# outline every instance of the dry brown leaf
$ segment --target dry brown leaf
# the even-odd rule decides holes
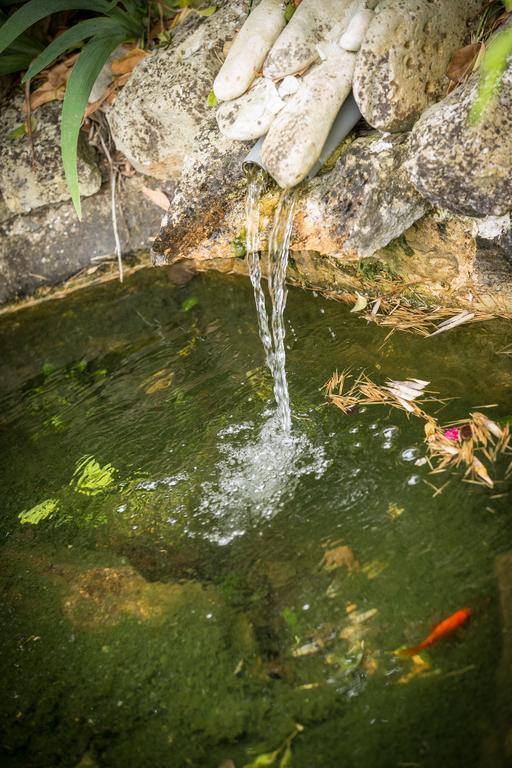
[[[349,572],[358,571],[360,570],[360,565],[349,546],[342,545],[325,552],[321,564],[324,570],[329,572],[345,566]]]
[[[476,61],[482,48],[484,47],[484,43],[472,43],[454,52],[448,65],[446,74],[451,81],[458,84],[464,80],[473,70]]]
[[[114,76],[118,76],[122,75],[131,74],[135,66],[144,58],[148,55],[148,52],[138,48],[133,48],[122,57],[112,61],[112,72]]]
[[[143,194],[152,202],[156,205],[161,208],[165,211],[167,211],[170,205],[169,199],[161,189],[153,189],[143,186],[142,189]]]
[[[30,109],[31,111],[44,104],[57,100],[63,100],[64,96],[66,83],[71,71],[73,65],[79,54],[74,54],[66,60],[58,63],[49,69],[43,71],[40,76],[44,78],[44,82],[34,91],[30,95]],[[25,104],[23,109],[26,114],[27,111],[27,104]]]

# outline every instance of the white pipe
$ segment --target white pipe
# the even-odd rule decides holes
[[[309,180],[315,177],[325,163],[361,118],[361,114],[358,108],[352,93],[350,93],[341,108],[331,129],[318,160],[309,171],[305,178]],[[256,165],[262,168],[268,172],[262,158],[261,151],[263,146],[264,138],[260,138],[248,154],[243,163],[244,169],[252,165]]]

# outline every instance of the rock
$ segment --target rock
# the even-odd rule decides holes
[[[212,114],[197,137],[195,150],[185,160],[182,175],[168,212],[163,218],[160,231],[153,245],[153,257],[157,265],[168,264],[184,256],[200,242],[224,228],[224,219],[234,201],[242,201],[247,186],[241,165],[251,145],[244,142],[233,141],[220,134],[215,118]]]
[[[213,112],[206,102],[220,64],[224,44],[240,28],[245,18],[248,6],[247,0],[240,2],[230,0],[210,17],[203,18],[196,14],[179,31],[173,46],[160,48],[137,65],[132,76],[108,112],[107,116],[116,146],[139,172],[161,179],[178,179],[186,157],[195,147],[198,134]]]
[[[381,0],[359,53],[354,80],[354,95],[364,117],[374,127],[382,131],[397,131],[409,129],[425,108],[440,98],[446,91],[446,69],[452,53],[466,42],[473,22],[485,4],[484,0]]]
[[[85,267],[100,263],[94,257],[115,257],[115,244],[112,225],[110,188],[108,184],[97,194],[82,201],[83,219],[80,223],[70,202],[46,207],[25,215],[14,216],[0,224],[0,304],[33,293],[40,286],[54,285],[67,279]],[[123,254],[143,248],[149,249],[152,237],[157,233],[162,211],[143,196],[141,188],[148,181],[136,176],[118,183],[118,228]]]
[[[0,185],[6,207],[12,213],[25,213],[43,206],[69,200],[70,196],[62,164],[60,149],[60,126],[61,104],[55,102],[47,104],[37,109],[33,114],[35,124],[33,139],[35,162],[33,160],[29,141],[24,132],[19,138],[11,133],[23,124],[24,117],[22,112],[23,98],[20,94],[11,99],[6,99],[0,106]],[[83,197],[95,194],[101,186],[101,175],[91,150],[81,136],[78,147],[78,169],[80,192]]]
[[[408,152],[407,137],[399,136],[375,140],[357,139],[341,157],[331,173],[318,177],[311,182],[298,213],[293,247],[303,250],[310,250],[359,258],[372,255],[404,232],[427,211],[428,206],[408,180],[404,167]]]
[[[404,232],[413,222],[425,213],[427,205],[409,181],[403,169],[403,163],[407,155],[407,143],[403,136],[387,140],[381,139],[372,142],[365,139],[357,140],[341,157],[332,172],[316,178],[306,188],[298,205],[291,247],[297,250],[312,250],[341,257],[357,257],[370,255]],[[229,249],[231,242],[238,237],[245,224],[245,203],[246,183],[242,171],[242,163],[248,147],[220,137],[213,124],[201,135],[196,153],[189,161],[154,246],[155,263],[163,264],[188,257],[195,248],[209,239],[210,257],[214,258]],[[269,211],[268,199],[263,206]]]
[[[411,156],[407,164],[407,169],[414,184],[424,197],[432,203],[456,213],[472,216],[501,215],[512,210],[512,63],[503,78],[499,93],[494,103],[488,107],[480,122],[475,125],[469,125],[469,113],[476,96],[478,79],[476,75],[438,104],[430,108],[416,124],[411,136]]]

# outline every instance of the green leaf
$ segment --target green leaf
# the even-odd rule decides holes
[[[270,753],[265,753],[258,756],[254,761],[249,764],[247,764],[242,768],[265,768],[274,765],[277,759],[280,749]]]
[[[100,16],[95,18],[86,20],[78,23],[60,35],[47,46],[37,57],[31,64],[22,81],[25,82],[35,77],[39,72],[47,67],[58,57],[66,51],[72,48],[76,47],[86,39],[100,33],[108,34],[109,33],[115,34],[119,29],[119,25],[117,21],[109,17]]]
[[[44,375],[44,376],[48,376],[52,374],[56,371],[58,370],[57,367],[50,362],[45,362],[42,367],[42,371]]]
[[[217,6],[211,6],[204,9],[197,9],[196,11],[199,15],[204,17],[208,17],[214,14],[217,10]]]
[[[291,768],[292,764],[292,750],[290,744],[288,744],[282,757],[279,764],[279,768]]]
[[[207,102],[207,106],[212,108],[218,106],[218,101],[212,89],[208,95]]]
[[[512,54],[512,27],[508,25],[499,32],[491,41],[482,60],[480,67],[480,80],[477,97],[471,108],[469,120],[471,125],[477,123],[482,117],[484,112],[497,93],[503,75],[508,65],[509,58]]]
[[[287,24],[290,21],[294,14],[296,9],[295,5],[293,1],[291,1],[286,4],[284,12],[285,16],[285,20]]]
[[[197,306],[200,303],[198,298],[194,296],[191,296],[184,300],[181,307],[181,311],[186,312],[190,311],[193,307]]]
[[[93,11],[99,13],[108,13],[114,6],[116,2],[106,2],[106,0],[32,0],[24,4],[11,16],[7,20],[0,29],[0,53],[6,49],[16,38],[35,23],[51,14],[62,11],[71,10]]]
[[[26,135],[27,131],[27,127],[25,121],[11,131],[8,135],[9,139],[14,140],[20,139]],[[31,127],[33,132],[37,128],[37,124],[36,118],[31,114]]]
[[[60,502],[56,499],[51,498],[44,501],[28,510],[21,512],[18,517],[21,524],[37,524],[43,520],[51,517],[57,510]]]
[[[77,492],[85,495],[94,496],[106,490],[112,485],[115,468],[110,464],[100,465],[93,456],[86,455],[78,462],[70,484]]]
[[[61,148],[64,171],[73,203],[79,219],[81,219],[81,210],[77,163],[77,147],[80,128],[83,117],[92,88],[103,66],[111,53],[125,38],[124,34],[106,38],[98,36],[93,38],[86,44],[74,65],[68,80],[63,103],[61,129]]]

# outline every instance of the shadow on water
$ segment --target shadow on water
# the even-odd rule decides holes
[[[204,275],[181,289],[170,286],[165,270],[135,274],[124,286],[105,285],[4,318],[0,324],[2,379],[0,386],[1,513],[1,760],[5,766],[212,767],[249,764],[260,754],[280,750],[274,764],[279,765],[290,737],[295,768],[433,766],[474,768],[507,766],[510,737],[510,633],[511,548],[510,485],[500,481],[492,491],[462,482],[459,475],[432,477],[417,459],[423,457],[423,424],[401,413],[371,407],[347,417],[326,404],[320,388],[336,368],[366,369],[374,379],[419,377],[447,399],[442,420],[461,419],[477,406],[499,404],[488,412],[494,419],[510,418],[510,359],[497,353],[511,342],[510,325],[498,322],[464,327],[430,340],[396,334],[382,347],[386,331],[363,323],[342,306],[292,288],[288,298],[285,347],[291,408],[291,431],[276,428],[272,380],[258,334],[250,283],[232,278]],[[453,638],[441,641],[415,661],[391,655],[392,648],[418,643],[436,623],[465,605],[473,609],[472,621]],[[451,481],[436,497],[427,481],[439,486]]]

